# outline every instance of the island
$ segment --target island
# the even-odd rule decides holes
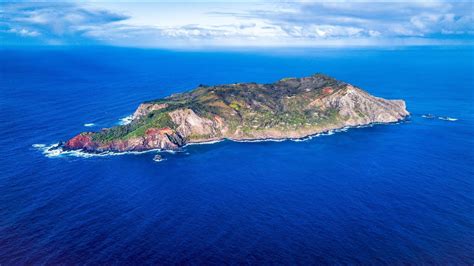
[[[210,86],[202,85],[188,92],[174,94],[168,97],[142,103],[134,113],[131,123],[104,129],[97,132],[83,132],[62,144],[64,150],[80,150],[93,153],[108,152],[143,151],[158,149],[163,150],[175,150],[188,144],[216,141],[225,139],[241,141],[246,140],[294,139],[342,128],[360,126],[376,123],[393,123],[404,119],[409,115],[404,100],[388,100],[376,97],[357,87],[322,74],[316,74],[308,77],[298,78],[285,78],[271,84],[244,83]]]

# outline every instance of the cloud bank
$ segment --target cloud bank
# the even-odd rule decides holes
[[[297,46],[408,45],[447,44],[472,44],[474,34],[473,7],[471,2],[426,1],[422,2],[359,2],[338,1],[329,3],[321,2],[261,2],[257,3],[245,2],[232,4],[199,2],[175,4],[170,2],[164,3],[62,3],[4,3],[0,8],[0,42],[10,45],[73,45],[102,44],[144,47],[175,47],[184,48],[216,46],[281,46],[286,47]]]

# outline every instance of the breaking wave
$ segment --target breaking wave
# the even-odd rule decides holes
[[[283,138],[281,139],[276,139],[268,138],[266,139],[259,139],[237,140],[233,140],[232,138],[232,141],[237,142],[245,143],[262,142],[282,142],[290,139],[286,138],[288,139]]]
[[[445,117],[438,117],[438,119],[448,121],[457,121],[458,119],[457,118]]]
[[[206,141],[200,142],[188,143],[184,146],[195,145],[202,145],[213,144],[221,142],[225,140],[226,139],[221,139],[219,140]]]
[[[161,158],[154,158],[153,161],[157,162],[161,162],[167,159]]]
[[[37,149],[41,149],[47,146],[44,144],[34,144],[31,146]]]
[[[96,125],[93,123],[85,123],[84,126],[87,127],[92,127]]]
[[[289,139],[290,141],[299,142],[307,141],[312,139],[316,137],[327,136],[333,135],[336,133],[349,131],[350,127],[343,127],[345,128],[330,130],[325,132],[319,133],[305,137],[301,138],[297,138]],[[353,128],[356,128],[369,127],[373,125],[368,125],[366,126],[357,126]]]
[[[163,150],[155,149],[144,151],[138,151],[116,152],[110,152],[112,151],[97,153],[91,153],[80,150],[64,150],[61,143],[56,143],[51,145],[41,144],[33,144],[32,147],[42,152],[46,157],[50,158],[54,158],[68,156],[78,157],[85,158],[98,157],[115,156],[131,154],[134,155],[143,154],[153,152],[163,152]]]
[[[437,119],[447,121],[451,121],[453,122],[458,120],[460,119],[446,116],[436,116],[432,114],[425,114],[421,115],[422,118],[431,119]]]
[[[133,119],[133,115],[129,115],[129,116],[124,117],[119,120],[119,125],[126,125],[131,123]]]
[[[398,124],[409,122],[409,120],[404,120],[400,121],[391,123],[373,123],[365,125],[352,126],[342,127],[344,128],[330,130],[323,132],[299,138],[292,138],[276,139],[272,139],[250,140],[236,140],[236,142],[266,142],[264,141],[281,142],[285,141],[302,142],[307,141],[317,137],[327,136],[334,135],[334,134],[348,131],[349,129],[360,128],[366,128],[381,124],[383,125]]]
[[[434,115],[430,114],[425,114],[421,115],[421,117],[429,119],[433,119],[436,118]]]
[[[288,141],[301,142],[310,140],[317,137],[334,135],[336,133],[345,132],[352,128],[361,128],[372,127],[378,124],[387,124],[385,123],[373,123],[371,124],[340,128],[300,138],[265,139],[245,140],[222,139],[204,142],[188,143],[178,150],[172,150],[154,149],[143,151],[136,151],[114,152],[110,151],[98,153],[92,153],[81,150],[65,150],[61,143],[57,143],[49,145],[43,144],[33,144],[32,147],[42,152],[45,156],[50,158],[66,156],[70,156],[86,158],[96,157],[115,156],[131,154],[136,155],[154,152],[174,154],[180,152],[185,152],[185,147],[193,145],[202,145],[213,144],[228,140],[235,142],[249,143],[256,142],[281,142]],[[458,119],[446,117],[446,120],[455,121]],[[390,124],[399,124],[405,121],[400,121]],[[454,120],[448,120],[450,119],[456,119]],[[190,154],[187,151],[186,154]]]

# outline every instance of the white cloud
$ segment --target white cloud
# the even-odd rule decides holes
[[[278,46],[355,45],[417,44],[448,43],[467,40],[472,42],[474,31],[471,2],[430,1],[426,2],[370,2],[348,1],[324,2],[304,1],[300,2],[234,3],[230,4],[220,3],[124,3],[50,4],[38,3],[5,5],[0,11],[4,20],[0,25],[1,32],[13,33],[21,37],[41,37],[45,43],[102,43],[119,45],[167,47],[184,46]]]
[[[40,33],[38,31],[25,29],[26,28],[16,29],[18,28],[13,28],[9,30],[8,31],[8,32],[17,34],[17,35],[29,37],[35,37],[40,35]]]

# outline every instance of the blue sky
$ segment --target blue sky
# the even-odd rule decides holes
[[[217,2],[190,1],[177,3],[170,1],[133,3],[108,1],[94,2],[81,1],[56,3],[46,2],[2,2],[0,6],[0,42],[6,45],[88,45],[95,44],[139,47],[182,48],[255,46],[264,47],[367,46],[473,44],[474,35],[473,6],[472,1],[374,1],[370,2],[354,1],[334,1],[330,2],[314,1],[259,1]]]

